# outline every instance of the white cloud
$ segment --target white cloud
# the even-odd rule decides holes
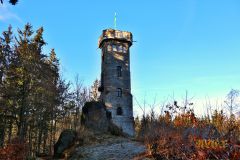
[[[22,20],[18,15],[11,11],[10,6],[5,4],[1,5],[0,6],[0,21],[5,22],[9,20],[15,20],[21,23],[23,22]]]
[[[0,19],[1,21],[5,19],[4,18],[1,14],[0,16]]]

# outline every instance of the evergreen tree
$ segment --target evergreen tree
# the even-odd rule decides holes
[[[100,82],[96,80],[91,88],[83,87],[82,83],[76,81],[76,87],[72,92],[70,82],[66,82],[60,75],[60,64],[54,49],[53,48],[48,56],[43,53],[43,47],[47,44],[43,38],[44,29],[42,27],[35,31],[30,24],[26,24],[22,30],[18,29],[17,35],[13,35],[11,25],[0,37],[0,148],[10,142],[16,137],[22,142],[24,142],[28,145],[29,153],[28,157],[36,157],[36,155],[43,153],[53,153],[52,149],[54,144],[56,143],[56,136],[64,129],[78,129],[80,124],[81,108],[87,101],[98,99],[98,93],[97,89]],[[13,37],[15,41],[12,41]]]
[[[9,116],[10,108],[8,104],[8,103],[12,101],[8,101],[8,99],[5,93],[6,91],[4,83],[6,76],[7,70],[9,66],[10,56],[12,55],[12,51],[11,47],[12,43],[12,28],[13,27],[9,26],[7,31],[3,32],[3,38],[0,38],[0,147],[3,146],[5,137],[5,130],[7,129],[8,121],[11,121],[12,123],[12,119],[10,115]]]
[[[9,0],[9,3],[13,5],[16,5],[18,2],[18,0]],[[3,4],[3,0],[0,0],[0,3]]]

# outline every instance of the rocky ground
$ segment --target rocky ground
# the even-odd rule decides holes
[[[98,143],[87,145],[77,147],[71,156],[70,160],[78,160],[76,159],[85,160],[124,160],[139,159],[137,155],[143,154],[146,150],[145,146],[141,143],[128,138],[121,137],[117,137],[111,136],[113,137],[109,137],[102,139],[98,139]]]
[[[79,143],[75,142],[75,146],[68,149],[70,151],[66,151],[67,159],[74,160],[123,160],[140,159],[136,157],[138,157],[146,152],[146,149],[143,143],[135,141],[131,138],[127,137],[122,132],[117,126],[112,123],[105,105],[100,102],[87,102],[82,109],[83,116],[82,123],[82,127],[79,133],[78,137]],[[126,137],[120,136],[120,135],[124,135]]]

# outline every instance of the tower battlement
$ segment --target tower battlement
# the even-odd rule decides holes
[[[116,40],[129,43],[129,47],[130,45],[131,47],[133,40],[132,36],[133,37],[131,32],[125,31],[116,30],[112,29],[105,29],[107,30],[103,30],[102,34],[99,39],[98,43],[98,47],[101,48],[104,41],[115,40]]]

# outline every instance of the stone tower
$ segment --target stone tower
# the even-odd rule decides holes
[[[130,135],[134,135],[134,127],[133,110],[131,89],[130,68],[130,48],[132,44],[132,33],[130,32],[123,31],[111,29],[103,30],[102,34],[99,39],[98,45],[101,50],[102,63],[101,64],[101,86],[98,88],[101,93],[100,99],[101,98],[107,108],[111,113],[112,122],[122,129],[126,133]]]

